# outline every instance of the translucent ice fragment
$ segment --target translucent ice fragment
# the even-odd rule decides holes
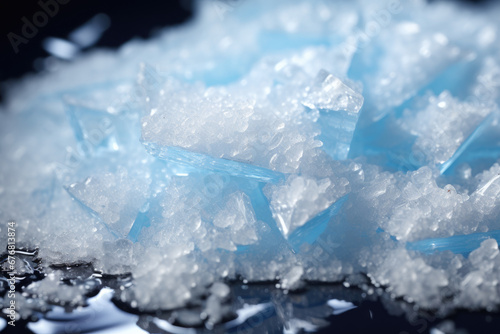
[[[315,82],[310,92],[304,100],[303,104],[312,109],[315,108],[320,110],[335,111],[342,111],[343,114],[351,116],[356,116],[361,108],[364,100],[362,95],[351,88],[344,83],[338,78],[324,70],[321,70],[316,77]]]
[[[476,176],[478,182],[476,190],[471,195],[471,200],[474,210],[474,216],[476,217],[485,223],[489,223],[489,229],[499,229],[500,225],[498,219],[500,212],[500,166],[497,162],[491,168]]]
[[[466,164],[473,169],[473,175],[489,167],[500,158],[500,111],[494,111],[483,120],[460,146],[448,160],[441,165],[440,170],[442,174],[452,174],[456,167]]]
[[[500,192],[500,164],[496,163],[498,164],[493,165],[489,170],[485,171],[479,175],[478,174],[479,183],[477,188],[473,195],[474,196],[488,197],[494,200],[499,200]]]
[[[130,85],[110,83],[108,86],[89,91],[75,92],[65,96],[66,113],[72,127],[80,149],[84,155],[88,155],[101,149],[116,151],[127,145],[137,142],[138,138],[138,134],[139,114],[135,102],[136,97],[132,91]]]
[[[146,212],[139,212],[136,217],[130,230],[127,236],[127,238],[134,242],[138,241],[139,236],[141,232],[144,227],[150,226],[150,219],[147,214]]]
[[[137,179],[129,175],[124,169],[115,173],[107,173],[90,177],[82,182],[72,184],[66,188],[69,194],[90,213],[96,216],[105,224],[108,229],[118,237],[124,238],[128,235],[134,222],[137,218],[140,209],[144,204],[146,200],[148,187],[148,183],[144,180]]]
[[[96,148],[104,147],[113,149],[112,148],[117,146],[116,142],[115,131],[113,124],[114,116],[104,112],[86,108],[76,105],[68,104],[67,113],[70,123],[73,128],[75,136],[84,154],[89,154]]]
[[[498,242],[500,242],[500,229],[499,230],[493,231],[482,233],[476,233],[465,235],[460,235],[444,238],[438,238],[428,239],[407,243],[407,249],[429,254],[438,251],[450,251],[457,254],[461,254],[467,256],[473,251],[480,247],[482,242],[488,239],[494,239]]]
[[[302,104],[311,109],[317,109],[320,114],[318,120],[321,130],[321,134],[319,138],[323,143],[323,149],[332,157],[339,160],[346,159],[349,151],[354,132],[359,116],[359,112],[363,104],[364,100],[363,96],[348,86],[339,79],[326,71],[321,70],[317,76],[315,83],[310,92],[304,100]]]
[[[328,208],[320,213],[310,220],[304,225],[300,227],[293,231],[288,238],[288,242],[296,253],[300,250],[300,246],[305,243],[313,244],[316,240],[325,230],[329,222],[334,216],[338,214],[346,200],[348,199],[348,194],[338,200]]]
[[[249,164],[231,160],[214,158],[208,155],[192,152],[176,147],[163,147],[153,143],[144,143],[147,151],[157,158],[181,164],[187,167],[194,166],[199,169],[209,171],[228,174],[229,175],[248,178],[266,182],[276,182],[284,178],[283,174],[269,169],[256,166]]]
[[[69,39],[83,48],[86,48],[96,43],[99,39],[104,31],[108,29],[110,24],[110,18],[105,14],[99,13],[73,31],[69,35]]]
[[[357,129],[350,148],[350,157],[364,156],[369,163],[383,166],[385,170],[396,171],[413,171],[423,166],[421,156],[413,154],[412,149],[415,142],[415,137],[404,130],[401,127],[393,117],[385,117],[379,121],[372,123],[367,126],[363,126]],[[398,137],[398,141],[393,139]]]
[[[269,185],[266,191],[266,195],[269,199],[271,210],[274,218],[281,232],[285,238],[289,238],[296,229],[304,225],[309,225],[312,220],[320,224],[328,221],[332,212],[328,210],[337,201],[348,192],[348,188],[349,182],[344,178],[326,178],[318,180],[304,176],[291,175],[284,184],[278,185]]]

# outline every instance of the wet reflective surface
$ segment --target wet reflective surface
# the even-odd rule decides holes
[[[112,276],[95,271],[91,264],[43,267],[41,260],[36,258],[36,252],[18,252],[17,256],[22,264],[18,271],[16,289],[19,293],[17,312],[23,318],[16,321],[16,327],[8,326],[4,313],[0,325],[3,333],[172,333],[179,334],[190,333],[334,333],[497,333],[500,329],[500,314],[496,313],[460,311],[449,315],[437,315],[430,311],[416,310],[413,305],[393,299],[383,289],[370,286],[367,279],[361,276],[356,279],[356,285],[345,282],[341,284],[308,283],[302,290],[293,292],[279,289],[275,282],[252,284],[240,281],[226,282],[230,287],[230,294],[209,311],[207,298],[203,297],[182,309],[145,313],[134,308],[134,301],[128,299],[127,289],[134,283],[130,275]],[[1,293],[5,296],[8,286],[6,271],[0,280]],[[58,279],[55,290],[42,285],[54,277]],[[84,298],[76,298],[71,289],[83,293]],[[3,256],[1,260],[3,266],[7,258]],[[68,288],[68,294],[63,293]]]

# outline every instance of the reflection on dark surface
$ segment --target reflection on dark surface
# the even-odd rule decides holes
[[[125,298],[127,289],[133,285],[133,279],[130,275],[112,276],[96,272],[89,263],[71,266],[54,266],[43,269],[35,252],[23,252],[16,255],[24,265],[17,280],[16,287],[26,299],[20,306],[19,312],[24,318],[16,322],[16,327],[6,326],[6,321],[0,321],[1,333],[172,333],[176,334],[213,333],[379,333],[496,333],[500,327],[500,314],[460,312],[446,316],[438,316],[429,311],[415,310],[414,305],[393,299],[382,289],[371,286],[361,276],[358,280],[359,287],[353,287],[348,284],[327,284],[309,283],[302,291],[290,292],[277,288],[275,282],[248,284],[238,281],[229,282],[231,294],[221,305],[220,319],[214,324],[210,323],[210,318],[205,313],[206,301],[203,297],[185,308],[167,311],[159,311],[153,314],[141,312],[134,308],[134,302]],[[54,275],[60,278],[60,286],[76,287],[85,291],[85,300],[65,302],[48,293],[40,295],[32,293],[31,285],[49,279]],[[6,273],[2,272],[0,292],[3,296],[7,292]],[[7,258],[5,254],[0,260],[3,265]]]

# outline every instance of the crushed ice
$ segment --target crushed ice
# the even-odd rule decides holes
[[[2,162],[0,166],[0,221],[17,221],[17,247],[37,250],[43,266],[89,262],[105,274],[132,274],[133,280],[118,298],[141,310],[173,309],[208,293],[204,315],[211,324],[222,321],[222,303],[229,290],[222,282],[238,279],[257,281],[277,280],[283,289],[297,289],[308,281],[339,282],[365,273],[376,287],[382,286],[393,295],[428,309],[497,309],[500,302],[500,219],[500,91],[499,6],[491,3],[487,9],[474,10],[462,4],[415,1],[286,2],[244,1],[221,13],[213,1],[202,2],[194,21],[147,41],[133,40],[116,51],[93,50],[71,63],[60,63],[54,71],[31,76],[11,85],[0,117]],[[26,287],[26,293],[37,293],[42,299],[79,301],[87,290],[59,285],[63,277],[52,274]],[[0,237],[0,247],[4,248],[8,239]]]

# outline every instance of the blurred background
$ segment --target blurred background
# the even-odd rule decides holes
[[[14,1],[1,1],[0,6],[0,35],[2,36],[0,44],[0,83],[19,77],[28,72],[38,71],[50,65],[51,56],[70,60],[91,47],[101,47],[116,48],[132,38],[147,38],[153,35],[159,28],[180,24],[191,18],[196,6],[196,0],[170,0],[164,1],[144,0],[140,1],[134,0],[18,0]],[[238,0],[200,0],[204,1],[217,1],[221,7],[234,5]],[[485,0],[460,0],[476,4]],[[35,19],[40,27],[35,26],[31,31],[29,25],[34,23]],[[432,1],[452,1],[450,0],[428,0]]]
[[[173,0],[163,1],[145,0],[139,1],[133,0],[17,0],[15,1],[1,1],[0,6],[0,33],[1,37],[0,50],[0,82],[4,86],[6,81],[20,77],[29,72],[39,71],[50,66],[50,62],[54,57],[70,60],[82,52],[94,47],[116,48],[132,38],[147,38],[154,35],[157,30],[164,27],[180,24],[191,18],[194,5],[192,0]]]

